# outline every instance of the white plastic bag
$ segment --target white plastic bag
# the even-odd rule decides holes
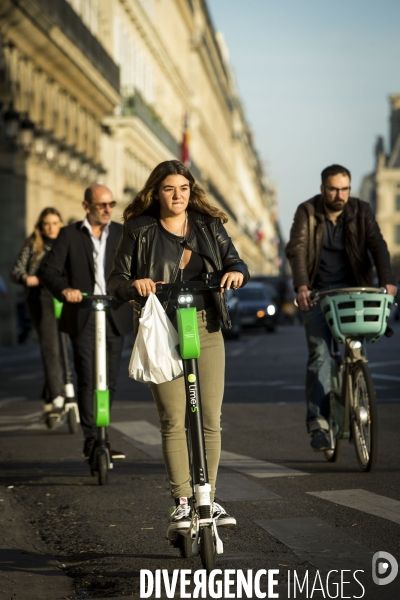
[[[183,366],[179,351],[179,339],[178,334],[169,319],[155,294],[150,294],[143,310],[138,331],[132,353],[129,366],[129,377],[141,382],[152,382],[158,384],[170,381],[183,375]]]

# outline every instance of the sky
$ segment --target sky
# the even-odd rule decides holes
[[[346,166],[352,172],[352,195],[359,195],[362,177],[374,169],[374,148],[378,134],[383,136],[388,151],[390,106],[388,96],[400,92],[400,0],[271,0],[208,0],[208,6],[215,29],[223,33],[247,119],[255,136],[255,143],[267,177],[277,185],[280,223],[284,237],[287,241],[296,206],[319,192],[320,173],[324,167],[336,163]]]

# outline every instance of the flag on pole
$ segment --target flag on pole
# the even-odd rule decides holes
[[[189,117],[188,113],[185,113],[184,120],[183,130],[183,134],[181,148],[181,162],[188,167],[192,166],[191,165],[190,155],[189,148],[190,143],[189,122]]]

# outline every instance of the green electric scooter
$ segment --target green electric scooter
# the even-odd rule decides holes
[[[108,295],[103,295],[87,294],[83,293],[84,298],[92,301],[92,308],[95,312],[95,336],[96,340],[95,351],[95,370],[94,393],[95,423],[97,430],[97,436],[92,446],[89,458],[89,464],[92,476],[97,473],[99,485],[106,485],[108,477],[108,471],[113,468],[113,464],[111,456],[110,447],[106,437],[106,428],[109,424],[110,420],[110,404],[109,391],[107,381],[107,360],[106,337],[106,310],[112,297]]]
[[[216,523],[212,516],[211,487],[208,480],[207,460],[206,456],[197,361],[200,355],[200,344],[196,308],[192,306],[194,294],[206,291],[220,290],[220,282],[212,278],[212,274],[205,274],[201,282],[190,281],[156,285],[156,294],[167,292],[176,307],[180,354],[183,360],[184,376],[187,405],[187,430],[189,462],[191,470],[191,483],[193,491],[192,503],[192,519],[188,530],[173,531],[168,528],[167,535],[174,547],[178,547],[183,557],[200,555],[203,567],[210,573],[215,567],[216,554],[223,554],[223,543],[219,536]]]
[[[73,379],[73,374],[68,354],[68,335],[63,332],[59,332],[59,340],[64,373],[64,405],[60,411],[54,412],[50,412],[46,414],[45,423],[49,429],[53,429],[66,417],[70,433],[73,434],[77,432],[80,421],[78,405],[75,399],[75,395]],[[53,297],[54,312],[55,318],[59,321],[62,311],[63,303]]]

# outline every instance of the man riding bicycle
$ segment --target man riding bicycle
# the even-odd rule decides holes
[[[330,361],[331,333],[319,305],[312,302],[310,298],[311,290],[360,286],[372,286],[373,267],[376,267],[379,283],[389,294],[396,295],[398,289],[393,283],[389,253],[376,220],[368,203],[350,196],[351,175],[349,170],[339,165],[331,165],[321,172],[321,193],[299,205],[295,215],[286,252],[293,272],[293,283],[297,296],[297,302],[302,312],[309,354],[307,366],[306,385],[307,414],[306,419],[308,431],[311,435],[311,447],[315,450],[327,450],[330,446],[328,434]]]

